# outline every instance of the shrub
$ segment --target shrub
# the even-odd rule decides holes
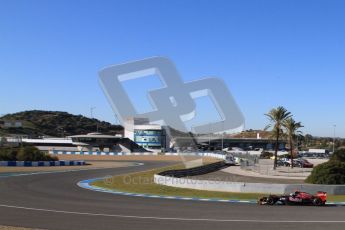
[[[6,138],[2,137],[0,137],[0,147],[4,146],[7,142]]]
[[[345,163],[343,162],[330,161],[319,165],[314,168],[311,174],[306,180],[307,183],[318,184],[327,184],[334,185],[345,184]]]
[[[40,150],[33,146],[27,146],[19,149],[17,156],[17,160],[20,161],[45,161],[56,160],[56,157],[51,157],[51,156],[40,151]]]
[[[13,150],[15,149],[9,148],[0,148],[0,161],[15,161],[16,159],[17,151]]]
[[[333,161],[341,162],[345,162],[345,149],[341,149],[336,151],[335,151],[333,155],[332,155],[330,160]]]
[[[59,159],[55,156],[51,156],[40,151],[40,150],[33,146],[23,146],[25,147],[15,148],[1,148],[0,151],[0,160],[5,161],[55,161]]]

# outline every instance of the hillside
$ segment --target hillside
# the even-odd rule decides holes
[[[17,134],[25,134],[31,137],[46,136],[50,136],[57,137],[73,135],[80,134],[85,134],[97,131],[97,124],[98,126],[98,131],[105,134],[109,134],[114,135],[119,133],[123,133],[123,127],[118,125],[113,125],[107,122],[102,121],[95,119],[91,119],[81,115],[76,115],[70,114],[66,112],[52,111],[46,111],[34,110],[30,111],[26,111],[12,114],[8,114],[0,117],[0,121],[21,121],[24,127],[18,128],[0,128],[0,135]]]

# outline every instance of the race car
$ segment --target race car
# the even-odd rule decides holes
[[[327,200],[327,193],[325,192],[317,192],[316,195],[312,195],[308,193],[299,191],[296,191],[288,195],[284,195],[280,196],[276,195],[270,195],[266,197],[263,197],[259,198],[258,203],[260,205],[273,205],[277,204],[284,205],[305,205],[322,206],[326,204]]]

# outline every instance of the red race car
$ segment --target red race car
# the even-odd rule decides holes
[[[276,196],[278,195],[271,195],[267,197],[263,197],[259,198],[258,203],[260,205],[273,205],[277,204],[284,205],[305,205],[322,206],[326,204],[327,200],[327,193],[325,192],[317,192],[317,194],[316,195],[312,195],[308,193],[299,191],[295,191],[295,192],[288,195]]]

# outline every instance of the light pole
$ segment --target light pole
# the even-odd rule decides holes
[[[209,137],[208,135],[209,143],[209,148],[210,150],[211,142],[211,123],[209,123]]]
[[[90,114],[92,120],[93,118],[93,112],[96,107],[90,107]]]
[[[56,130],[61,131],[61,137],[64,138],[64,134],[65,132],[64,127],[60,126],[62,127],[58,127],[58,129]]]
[[[224,121],[222,121],[222,147],[221,151],[223,151],[224,147]]]
[[[335,141],[336,129],[336,125],[333,125],[334,130],[333,137],[333,154],[335,151]]]
[[[116,124],[120,124],[120,121],[117,115],[118,114],[114,114],[115,118],[116,122],[115,120]]]
[[[90,113],[91,119],[94,119],[93,114],[93,112],[96,107],[90,107]],[[98,126],[98,122],[96,120],[96,130],[97,134],[99,130]]]

